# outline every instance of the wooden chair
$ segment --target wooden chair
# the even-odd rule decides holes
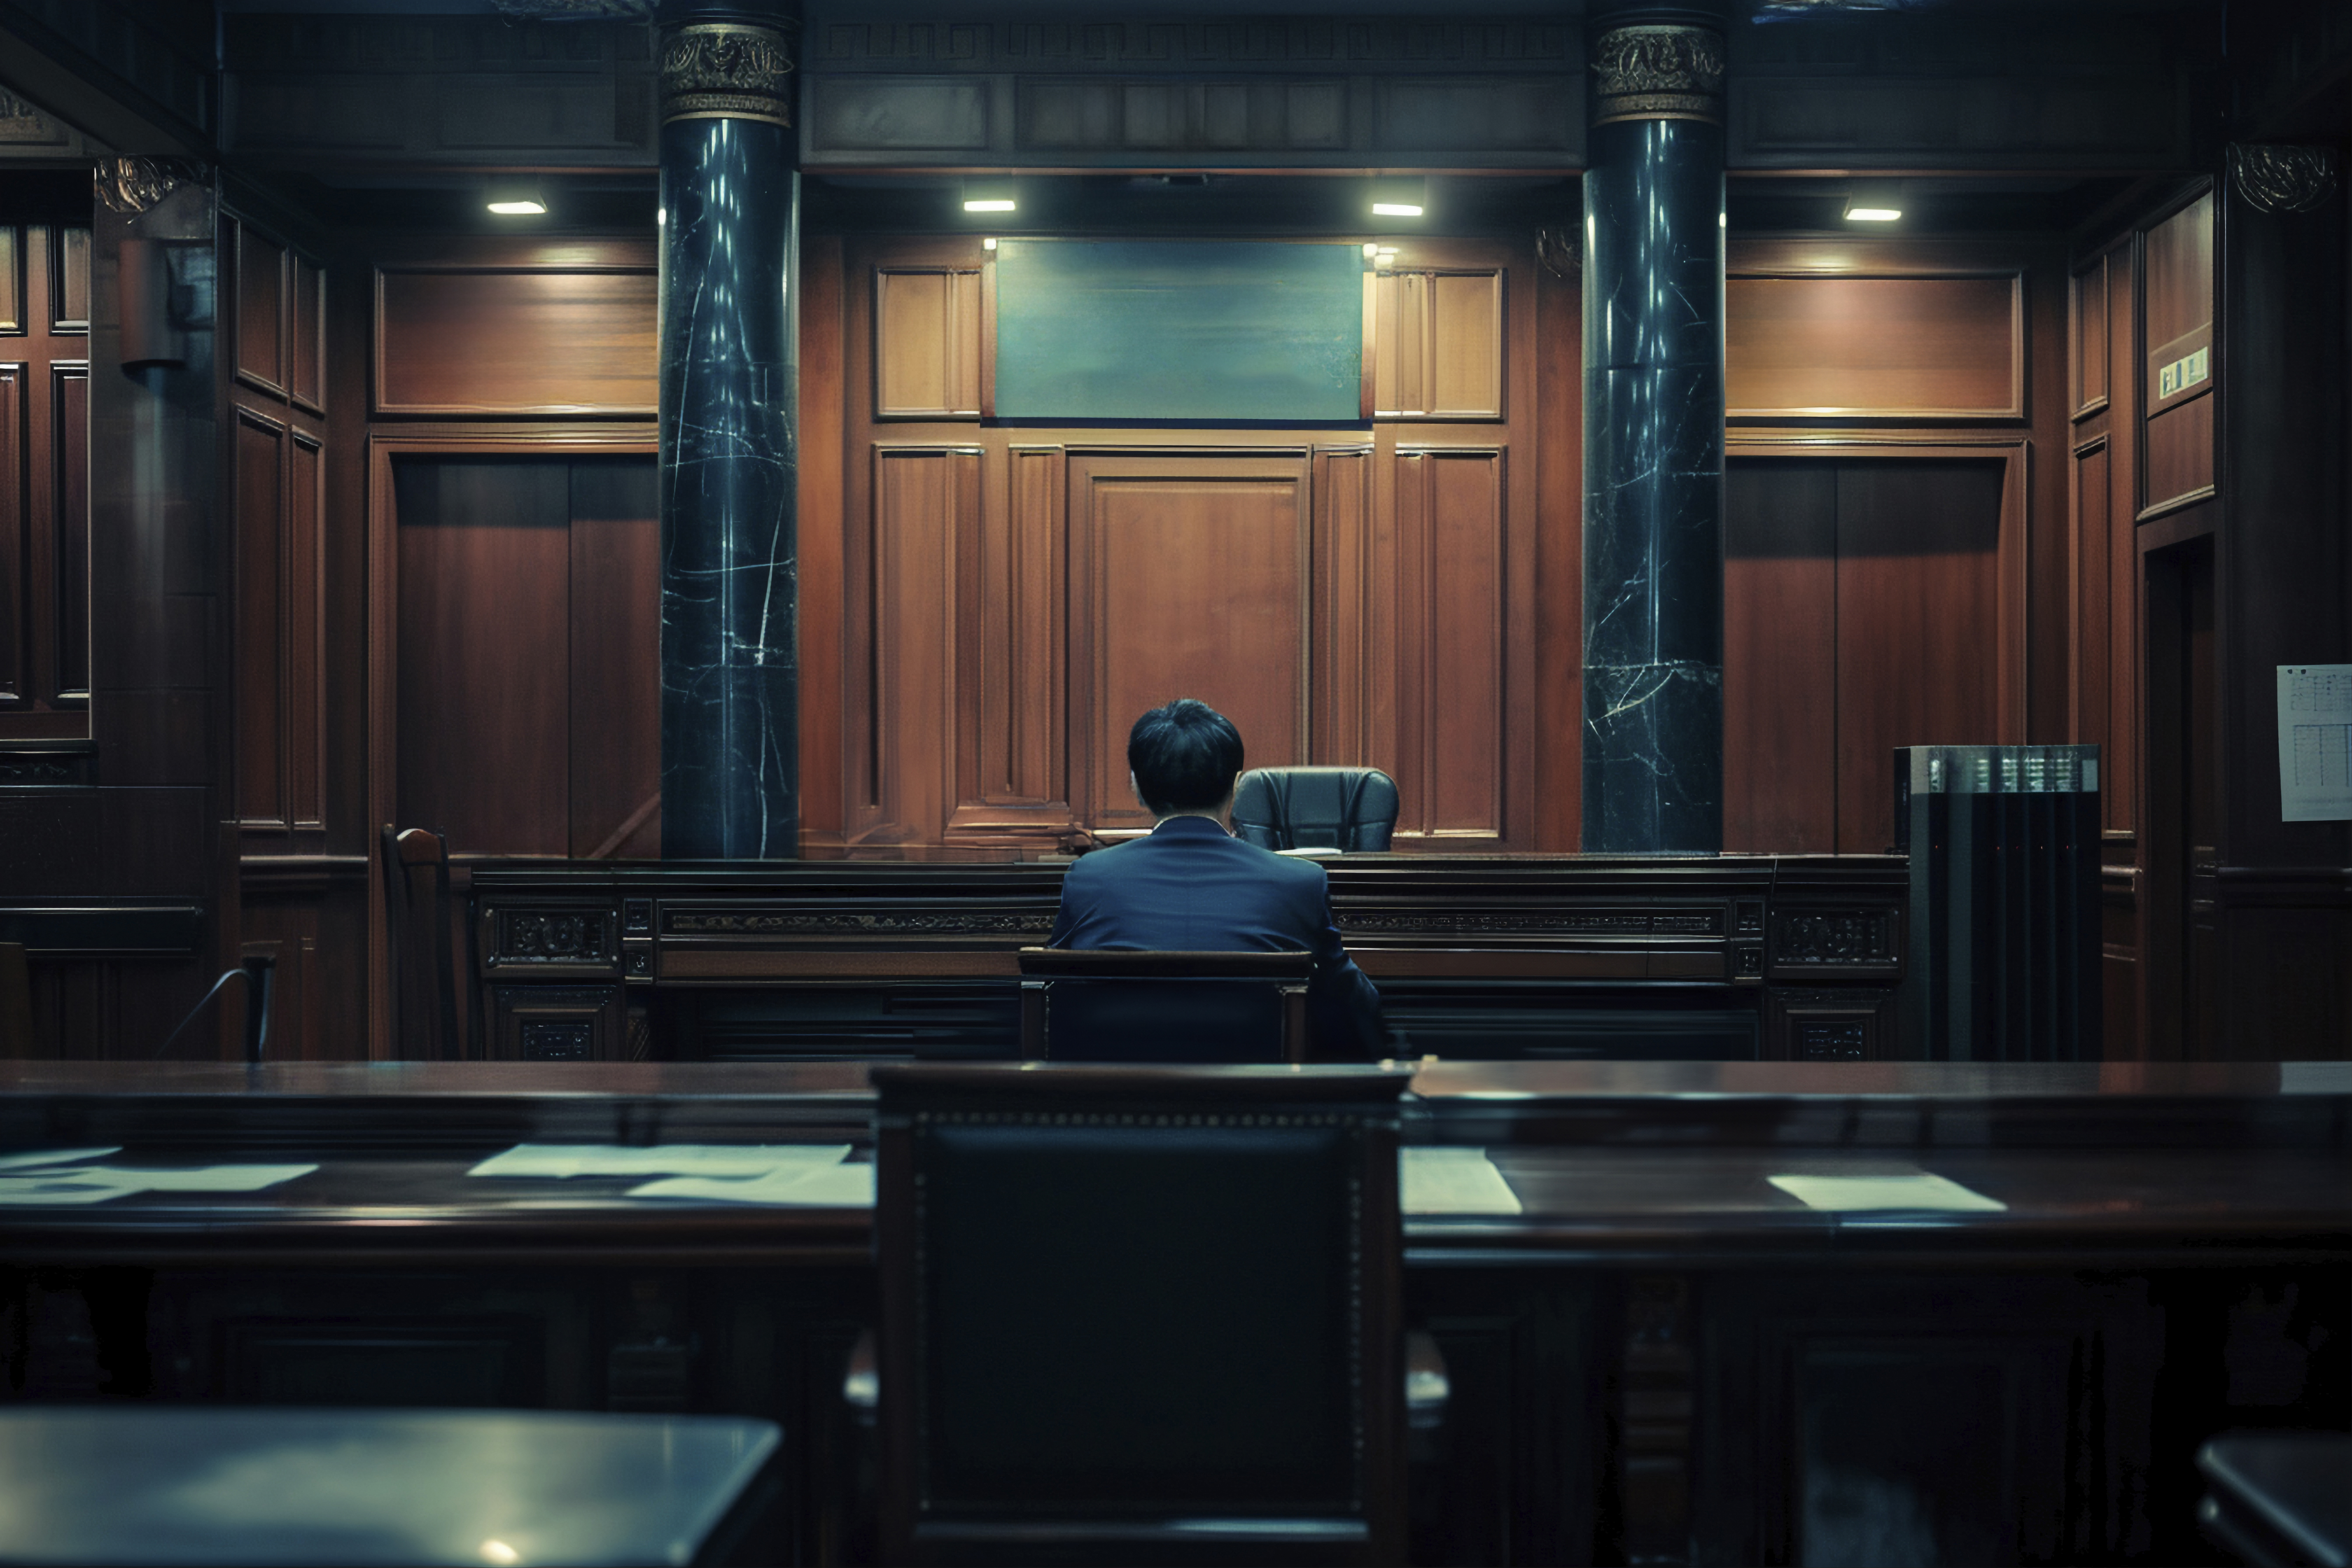
[[[456,1059],[467,1055],[458,1026],[457,983],[449,927],[450,879],[446,837],[424,827],[401,830],[386,824],[380,835],[387,921],[387,960],[391,997],[391,1024],[395,1050],[404,1059]],[[415,893],[415,879],[422,872],[429,875],[429,890],[421,898]],[[430,1013],[417,1005],[420,997],[430,998]]]
[[[883,1318],[878,1372],[883,1562],[1398,1562],[1404,1544],[1406,1398],[1397,1163],[1399,1099],[1410,1075],[1366,1068],[1118,1068],[992,1064],[877,1067],[878,1253]]]
[[[1153,952],[1029,948],[1020,950],[1022,1055],[1032,1060],[1118,1062],[1275,1063],[1305,1061],[1308,1037],[1307,999],[1312,956],[1305,952]]]

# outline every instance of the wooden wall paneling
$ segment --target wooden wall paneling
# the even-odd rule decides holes
[[[2111,761],[2111,787],[2117,803],[2116,828],[2137,831],[2144,818],[2146,764],[2142,685],[2145,658],[2142,621],[2145,586],[2136,539],[2140,442],[2137,387],[2138,236],[2109,251],[2107,353],[2110,402],[2105,423],[2111,453],[2108,534],[2116,607],[2110,618],[2109,675],[2119,752]]]
[[[1514,404],[1515,409],[1533,412],[1535,567],[1531,577],[1535,623],[1529,647],[1534,668],[1531,756],[1532,849],[1566,852],[1580,847],[1581,755],[1581,442],[1582,435],[1581,299],[1576,274],[1554,247],[1538,247],[1539,265],[1529,270],[1536,293],[1530,363],[1528,375],[1535,394]]]
[[[1408,833],[1458,847],[1465,838],[1498,843],[1505,831],[1506,728],[1504,721],[1506,631],[1508,618],[1504,455],[1498,448],[1399,447],[1395,457],[1402,679],[1400,737],[1401,837]]]
[[[284,396],[288,386],[287,351],[289,336],[289,249],[241,220],[233,220],[236,257],[235,372],[238,380],[274,395]]]
[[[1374,448],[1368,447],[1318,447],[1314,469],[1315,534],[1313,543],[1312,761],[1319,764],[1376,766],[1395,773],[1393,673],[1397,653],[1392,629],[1392,593],[1383,595],[1380,590],[1394,581],[1374,563]],[[1375,640],[1374,621],[1386,618],[1392,630],[1387,640]],[[1381,617],[1375,600],[1390,598],[1389,616]]]
[[[656,465],[644,457],[574,457],[569,464],[569,826],[567,853],[578,858],[657,858],[660,854],[660,552]]]
[[[91,231],[88,226],[68,225],[53,227],[49,295],[50,328],[53,333],[87,332],[89,326],[90,253]]]
[[[2079,421],[2105,408],[2109,398],[2107,342],[2111,255],[2104,254],[2070,277],[2070,376],[2072,417]]]
[[[1838,631],[1837,468],[1831,462],[1746,458],[1735,445],[1726,485],[1724,630],[1724,847],[1731,852],[1832,853],[1838,848]]]
[[[2103,432],[2077,447],[2071,455],[2074,626],[2072,694],[2074,710],[2070,730],[2076,742],[2098,745],[2103,762],[2111,757],[2116,742],[2110,674],[2115,597],[2109,535],[2112,528],[2112,458],[2107,438]],[[2111,777],[2102,776],[2102,830],[2112,828],[2116,822]]]
[[[54,518],[53,605],[49,619],[54,630],[51,690],[58,703],[87,703],[90,686],[90,604],[89,376],[88,364],[51,362],[49,409],[50,515]]]
[[[847,493],[845,311],[843,242],[837,235],[804,237],[801,252],[799,339],[801,392],[796,532],[799,630],[801,799],[803,843],[838,843],[845,826],[845,534],[849,526]]]
[[[12,334],[24,331],[26,315],[24,288],[26,270],[22,258],[26,237],[25,229],[16,225],[0,224],[0,333]]]
[[[2027,343],[2023,271],[1873,274],[1860,271],[1816,272],[1793,266],[1768,272],[1735,268],[1726,284],[1727,417],[1745,420],[1822,416],[1911,421],[2016,420],[2026,417]]]
[[[656,399],[657,273],[648,245],[612,241],[560,243],[503,251],[508,260],[424,259],[383,262],[376,269],[373,406],[379,416],[653,416]]]
[[[1402,420],[1495,420],[1504,416],[1504,385],[1507,363],[1504,268],[1399,268],[1377,273],[1373,286],[1373,418]]]
[[[284,594],[286,673],[284,705],[288,816],[293,828],[323,831],[325,822],[326,725],[325,714],[324,558],[323,529],[326,478],[323,442],[299,427],[289,431],[287,458]]]
[[[2000,462],[1906,462],[1843,464],[1838,475],[1839,851],[1846,853],[1884,853],[1893,842],[1893,748],[1916,744],[1985,744],[2015,738],[2021,727],[2020,703],[2004,700],[2003,666],[2015,658],[2006,645],[2021,628],[2003,610],[2004,481],[2014,478]],[[1989,626],[2001,637],[1992,661],[1969,653],[1984,647]]]
[[[25,569],[27,552],[26,499],[26,364],[21,362],[0,364],[0,713],[20,706],[29,698],[27,659],[30,582]]]
[[[320,263],[297,252],[290,256],[290,304],[289,312],[288,390],[293,402],[311,413],[324,414],[326,347],[325,269]]]
[[[2023,268],[2027,391],[2021,478],[2024,556],[2023,700],[2019,739],[2032,744],[2062,744],[2071,740],[2073,650],[2076,645],[2070,515],[2073,477],[2068,458],[2074,442],[2069,407],[2068,277],[2065,252],[2054,244],[2021,247]]]
[[[1242,733],[1249,765],[1284,765],[1306,761],[1310,742],[1309,636],[1310,458],[1305,450],[1270,449],[1196,452],[1073,452],[1070,460],[1070,580],[1080,601],[1072,605],[1069,663],[1074,805],[1084,826],[1112,830],[1148,828],[1151,820],[1129,792],[1124,755],[1127,733],[1137,715],[1180,695],[1198,698],[1229,716]]]
[[[981,275],[979,268],[919,268],[877,267],[873,273],[875,340],[874,416],[878,419],[978,418],[981,407]]]
[[[397,530],[398,751],[395,826],[425,826],[446,834],[453,854],[563,856],[569,852],[570,495],[567,466],[553,453],[549,457],[421,457],[395,464],[394,523]]]
[[[1429,291],[1431,416],[1435,419],[1499,419],[1504,416],[1505,297],[1503,271],[1499,268],[1475,272],[1440,271],[1432,274]]]
[[[961,553],[972,573],[957,614],[970,651],[959,662],[971,675],[959,690],[958,801],[948,828],[950,837],[969,842],[1066,835],[1071,822],[1064,770],[1063,570],[1066,549],[1065,453],[1059,446],[1012,445],[992,469],[976,528],[976,549]]]
[[[2215,399],[2202,396],[2150,416],[2145,420],[2143,452],[2144,490],[2148,499],[2141,512],[2145,519],[2209,497],[2214,490]]]
[[[852,823],[854,839],[869,843],[936,842],[943,836],[955,800],[958,659],[965,631],[958,623],[964,548],[977,530],[982,452],[976,447],[876,445],[873,455],[866,623],[871,628],[871,705],[864,720],[869,738],[871,796],[865,820]]]
[[[1375,275],[1374,417],[1391,419],[1426,413],[1430,399],[1428,272],[1391,269]]]
[[[238,407],[235,418],[232,518],[236,542],[235,652],[236,816],[243,828],[283,832],[289,825],[286,766],[288,655],[283,572],[288,564],[286,426],[252,409]]]
[[[2210,189],[2146,228],[2142,243],[2138,350],[2133,375],[2142,423],[2138,516],[2143,520],[2202,498],[2213,490],[2215,439],[2213,391],[2219,367],[2213,356],[2215,199]],[[2205,375],[2167,393],[2159,382],[2164,369],[2201,353]]]

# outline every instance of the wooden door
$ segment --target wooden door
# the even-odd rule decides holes
[[[659,854],[658,550],[653,463],[649,458],[403,457],[393,464],[397,534],[396,822],[446,831],[453,853],[593,858]]]
[[[1129,788],[1125,743],[1136,717],[1177,697],[1193,697],[1225,713],[1241,731],[1249,766],[1291,765],[1307,761],[1309,462],[1306,453],[1073,456],[1070,464],[1073,608],[1070,658],[1076,794],[1082,820],[1112,830],[1150,826]]]
[[[1726,847],[1736,851],[1880,853],[1893,844],[1893,750],[1914,744],[1988,744],[2003,741],[2004,617],[2000,603],[2008,464],[1985,458],[1736,459],[1727,468],[1726,516]]]

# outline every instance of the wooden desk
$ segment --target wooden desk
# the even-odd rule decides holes
[[[1408,1315],[1444,1344],[1456,1389],[1450,1426],[1415,1501],[1417,1554],[1433,1561],[1581,1561],[1596,1551],[1670,1554],[1694,1540],[1708,1561],[1787,1561],[1835,1547],[1844,1509],[1918,1510],[1948,1561],[2194,1554],[2195,1446],[2225,1426],[2345,1423],[2344,1335],[2352,1255],[2352,1076],[2331,1065],[1962,1068],[1899,1064],[1472,1063],[1424,1068],[1409,1105],[1408,1139],[1486,1147],[1526,1207],[1521,1215],[1408,1219]],[[853,1556],[856,1434],[836,1399],[842,1357],[872,1312],[865,1212],[644,1203],[625,1196],[631,1181],[470,1179],[473,1161],[512,1143],[841,1141],[863,1145],[869,1100],[856,1065],[212,1065],[0,1063],[0,1149],[122,1142],[141,1160],[317,1159],[319,1173],[254,1195],[149,1194],[80,1210],[0,1209],[6,1309],[23,1327],[1,1385],[41,1399],[137,1393],[187,1400],[404,1402],[758,1414],[785,1425],[807,1557]],[[1926,1169],[2008,1204],[1997,1214],[1835,1215],[1811,1210],[1764,1180],[1774,1173],[1874,1173]]]
[[[495,1059],[791,1059],[1017,1056],[1015,951],[1050,933],[1063,864],[959,858],[908,861],[811,861],[754,865],[483,861],[469,868],[479,1028]],[[1895,1000],[1903,978],[1906,862],[1880,857],[1727,857],[1709,858],[1360,855],[1328,859],[1334,910],[1351,953],[1381,987],[1389,1016],[1417,1052],[1458,1057],[1873,1059],[1898,1057]]]

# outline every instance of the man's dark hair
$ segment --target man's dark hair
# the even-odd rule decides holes
[[[1131,728],[1127,757],[1143,803],[1158,814],[1211,810],[1222,804],[1244,764],[1244,746],[1235,726],[1214,710],[1192,699],[1179,699],[1143,714]]]

